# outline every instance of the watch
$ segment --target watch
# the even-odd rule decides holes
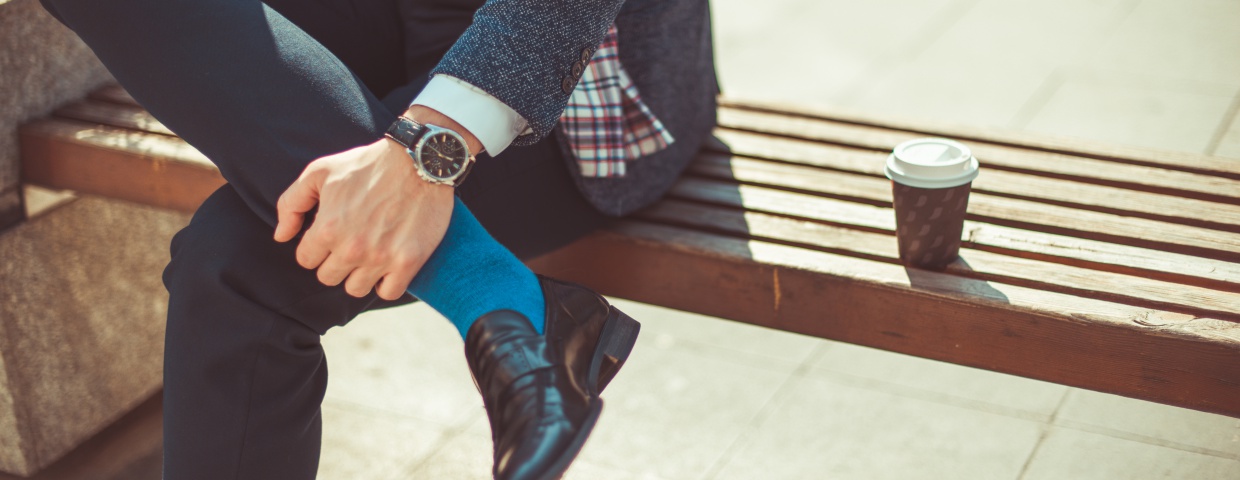
[[[461,184],[476,161],[475,156],[471,154],[463,137],[451,129],[428,124],[422,124],[401,115],[388,129],[385,135],[405,147],[415,166],[418,174],[422,179],[433,184],[441,184],[455,187]]]

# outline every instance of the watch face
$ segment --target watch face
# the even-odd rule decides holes
[[[460,173],[466,164],[468,157],[467,148],[460,138],[450,133],[437,132],[429,134],[420,141],[419,154],[419,159],[426,173],[433,177],[443,180],[452,179]]]

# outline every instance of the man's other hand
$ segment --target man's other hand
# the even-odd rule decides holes
[[[335,286],[343,282],[348,294],[361,298],[374,290],[385,300],[398,299],[441,241],[449,224],[454,203],[452,187],[432,184],[421,179],[404,147],[384,136],[376,142],[312,161],[293,184],[282,194],[277,203],[278,221],[274,237],[277,242],[288,242],[301,231],[306,213],[319,205],[314,222],[306,231],[296,251],[297,263],[308,269],[318,269],[318,278],[324,285]],[[404,115],[417,121],[453,129],[464,137],[471,152],[480,152],[481,144],[475,136],[452,119],[430,108],[414,104]]]
[[[288,242],[301,230],[306,213],[319,205],[313,224],[307,229],[296,250],[297,263],[308,269],[318,269],[317,277],[325,285],[334,286],[344,282],[344,287],[350,296],[363,297],[375,289],[381,298],[391,300],[399,298],[442,239],[448,226],[453,206],[453,188],[448,186],[431,184],[419,178],[410,158],[402,146],[386,137],[377,142],[315,160],[277,201],[278,223],[274,237],[276,241]]]

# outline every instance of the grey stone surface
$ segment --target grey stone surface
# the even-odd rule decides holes
[[[21,217],[21,199],[17,128],[23,121],[46,114],[68,100],[82,96],[90,89],[110,79],[109,75],[90,50],[69,30],[44,11],[37,0],[13,0],[0,3],[0,231]]]
[[[0,234],[0,356],[0,471],[28,474],[46,466],[136,406],[161,387],[161,366],[166,295],[159,276],[167,262],[169,238],[188,221],[188,215],[86,196]]]

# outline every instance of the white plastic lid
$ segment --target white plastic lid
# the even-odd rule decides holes
[[[897,146],[888,158],[885,171],[888,178],[900,184],[920,188],[951,188],[971,182],[978,175],[979,162],[973,157],[969,148],[956,141],[940,138],[922,138],[904,142]]]

